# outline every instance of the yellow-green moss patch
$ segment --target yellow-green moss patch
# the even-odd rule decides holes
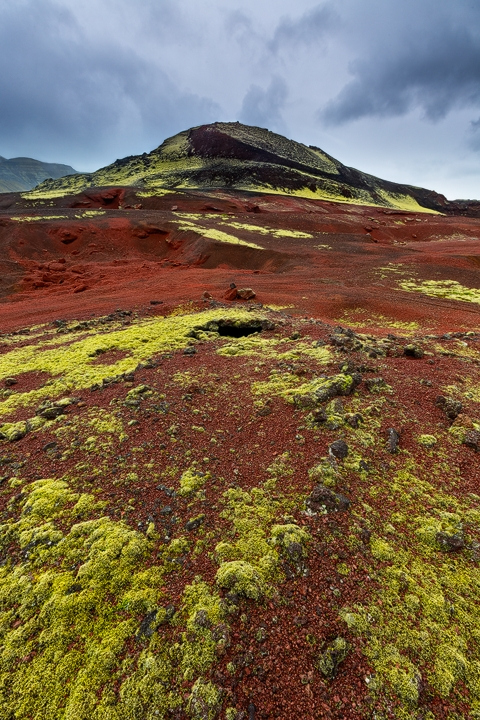
[[[0,401],[0,416],[8,414],[20,406],[28,406],[40,402],[46,398],[54,398],[61,394],[67,394],[73,390],[82,390],[115,376],[134,371],[138,363],[143,361],[155,354],[174,351],[183,348],[191,341],[188,335],[196,326],[224,318],[248,322],[258,318],[253,314],[239,308],[230,310],[215,309],[199,313],[177,314],[164,318],[135,322],[131,326],[102,334],[100,340],[98,335],[88,336],[73,342],[59,338],[55,347],[45,347],[42,343],[32,344],[9,351],[0,356],[0,380],[13,375],[22,367],[22,372],[38,371],[47,373],[52,378],[40,388],[24,393],[17,392]],[[129,355],[110,365],[95,364],[96,354],[100,344],[103,350],[121,350]]]
[[[420,281],[406,280],[399,283],[400,287],[404,290],[412,292],[418,292],[430,296],[444,298],[450,300],[458,300],[471,303],[480,304],[480,290],[476,288],[469,288],[454,280],[428,280]]]

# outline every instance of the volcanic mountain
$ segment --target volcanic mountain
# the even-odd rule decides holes
[[[186,130],[164,141],[158,148],[147,154],[127,157],[91,174],[83,174],[44,182],[38,189],[38,194],[51,196],[81,191],[87,188],[103,186],[133,186],[147,192],[163,190],[226,188],[258,192],[277,193],[302,197],[388,207],[414,211],[422,209],[444,211],[449,209],[450,205],[444,196],[429,190],[386,181],[346,166],[317,147],[304,145],[262,128],[233,123],[219,122]]]
[[[0,193],[19,192],[29,190],[48,178],[55,179],[69,175],[73,175],[77,172],[69,165],[42,162],[31,158],[22,157],[7,159],[0,157]]]

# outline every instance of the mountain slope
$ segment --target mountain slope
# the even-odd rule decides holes
[[[81,191],[89,187],[118,185],[138,187],[148,194],[161,190],[186,189],[227,188],[260,192],[277,193],[360,204],[383,206],[407,210],[443,211],[449,205],[444,196],[420,188],[388,182],[346,166],[316,147],[304,145],[262,128],[246,126],[239,123],[215,123],[186,130],[166,140],[151,153],[124,158],[92,174],[81,174],[55,181],[47,181],[34,191],[36,197],[52,197]]]
[[[0,192],[19,192],[31,189],[48,178],[58,179],[66,175],[72,175],[77,172],[69,165],[42,162],[34,159],[23,157],[8,159],[0,157]]]

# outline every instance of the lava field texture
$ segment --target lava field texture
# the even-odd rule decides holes
[[[344,202],[233,187],[149,190],[120,184],[56,194],[48,190],[0,195],[0,720],[291,720],[346,719],[454,720],[480,718],[480,330],[479,247],[480,218],[450,211]]]

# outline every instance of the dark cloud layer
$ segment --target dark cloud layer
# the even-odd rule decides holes
[[[319,111],[319,118],[332,125],[370,116],[383,117],[403,115],[414,109],[421,109],[429,121],[443,119],[452,109],[480,105],[480,6],[462,1],[453,3],[440,2],[433,4],[427,0],[423,6],[417,3],[416,12],[409,2],[400,3],[396,12],[391,5],[388,13],[380,10],[373,31],[362,27],[362,34],[369,42],[360,46],[361,54],[351,62],[352,80],[346,84],[333,101]],[[407,14],[411,22],[405,23],[405,9]]]
[[[340,20],[338,15],[334,7],[330,2],[324,5],[319,5],[309,10],[296,18],[289,16],[282,17],[279,22],[268,45],[269,49],[276,53],[283,48],[288,47],[298,50],[298,45],[318,45],[327,34],[329,32],[333,31],[338,27]]]
[[[265,90],[257,85],[251,85],[247,93],[244,98],[240,112],[239,118],[242,123],[264,127],[282,133],[285,129],[285,124],[282,117],[282,113],[287,97],[288,92],[286,83],[283,78],[277,76],[272,79],[269,85]]]
[[[41,135],[45,158],[56,158],[68,149],[83,147],[86,154],[85,161],[94,163],[95,155],[104,151],[125,155],[126,151],[140,152],[186,125],[215,120],[219,110],[215,102],[192,93],[180,91],[166,73],[157,68],[154,73],[146,61],[133,51],[109,38],[95,44],[85,36],[72,13],[67,9],[47,0],[39,2],[23,0],[19,3],[8,3],[0,10],[0,43],[2,58],[2,72],[0,76],[0,135],[3,144],[24,142],[25,154],[37,145]]]

